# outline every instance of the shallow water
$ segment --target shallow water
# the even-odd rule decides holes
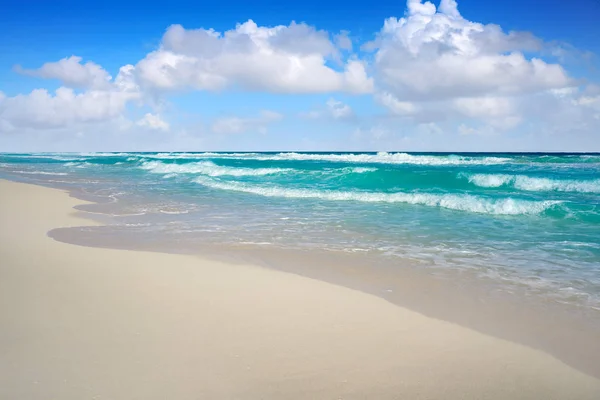
[[[170,244],[183,251],[211,244],[241,244],[294,250],[313,249],[363,254],[383,260],[410,260],[411,264],[440,271],[467,271],[510,292],[516,288],[550,299],[586,308],[600,308],[600,154],[463,154],[395,153],[114,153],[66,154],[41,154],[0,154],[0,177],[69,189],[100,204],[83,208],[105,216],[103,221],[111,224],[97,237],[118,233],[120,238]]]

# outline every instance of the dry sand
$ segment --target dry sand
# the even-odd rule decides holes
[[[83,247],[57,242],[46,236],[49,230],[59,227],[89,225],[90,221],[74,216],[72,206],[82,203],[61,191],[0,180],[0,399],[339,399],[600,399],[600,381],[576,370],[542,352],[418,314],[362,292],[290,274],[249,265],[228,264],[189,256]]]

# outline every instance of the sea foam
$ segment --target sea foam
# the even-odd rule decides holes
[[[151,159],[202,159],[206,158],[215,159],[223,158],[228,159],[237,159],[267,161],[322,161],[352,163],[406,164],[439,166],[450,165],[489,165],[502,164],[510,161],[509,158],[487,156],[481,157],[453,155],[414,155],[406,153],[395,153],[381,152],[374,154],[352,154],[348,153],[344,154],[326,153],[303,153],[289,152],[273,154],[257,153],[217,153],[208,152],[204,153],[173,153],[145,154],[144,157]]]
[[[159,161],[146,161],[139,167],[152,173],[165,174],[199,174],[211,176],[260,176],[273,174],[284,173],[292,171],[291,169],[275,168],[241,168],[221,166],[215,164],[209,161],[205,161],[183,164],[166,164]]]
[[[254,158],[258,160],[283,160],[306,161],[323,161],[338,162],[361,163],[398,164],[429,165],[433,166],[454,165],[475,165],[473,164],[486,165],[501,164],[509,161],[509,159],[500,157],[473,157],[453,155],[434,156],[428,155],[413,155],[405,153],[396,153],[380,152],[376,154],[329,154],[297,153],[291,152],[289,153],[280,153],[275,155],[259,156]]]
[[[379,202],[390,203],[402,203],[431,206],[476,213],[502,215],[537,214],[561,202],[559,201],[533,201],[508,198],[494,200],[466,194],[438,194],[397,192],[393,193],[323,190],[286,188],[277,186],[265,186],[253,185],[239,182],[221,181],[205,177],[197,177],[194,182],[210,188],[248,193],[269,197],[299,198],[338,201]]]
[[[555,191],[570,192],[593,193],[600,193],[600,179],[590,180],[566,180],[545,178],[531,177],[523,175],[497,174],[473,174],[471,175],[460,175],[466,177],[470,182],[480,187],[494,188],[504,186],[514,187],[514,188],[525,191]]]
[[[215,177],[222,176],[233,176],[237,177],[246,176],[260,176],[276,174],[293,173],[297,173],[310,174],[316,172],[320,174],[341,174],[341,175],[353,173],[360,174],[377,171],[377,168],[359,167],[334,168],[317,171],[307,171],[290,168],[249,168],[221,166],[209,161],[203,161],[184,164],[174,164],[164,163],[160,161],[147,161],[142,163],[139,167],[152,173],[163,174],[168,174],[164,177],[173,177],[179,174],[197,174]]]

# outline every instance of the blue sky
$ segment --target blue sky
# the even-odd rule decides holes
[[[200,2],[153,3],[149,2],[13,2],[3,6],[0,22],[0,151],[215,150],[550,151],[600,151],[600,73],[598,69],[600,0],[554,1],[512,0],[497,2],[443,0],[431,3],[411,0],[377,2],[375,6],[337,1],[289,3],[272,1],[228,2],[226,7]]]

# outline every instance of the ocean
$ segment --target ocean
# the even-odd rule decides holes
[[[166,243],[178,251],[193,251],[210,245],[348,254],[358,254],[401,267],[407,263],[414,267],[434,271],[466,271],[510,292],[516,288],[553,301],[600,310],[600,154],[398,153],[67,153],[0,154],[0,178],[66,189],[78,197],[98,202],[95,206],[84,208],[108,225],[102,229],[88,228],[90,240],[117,237],[126,242],[153,244]]]

